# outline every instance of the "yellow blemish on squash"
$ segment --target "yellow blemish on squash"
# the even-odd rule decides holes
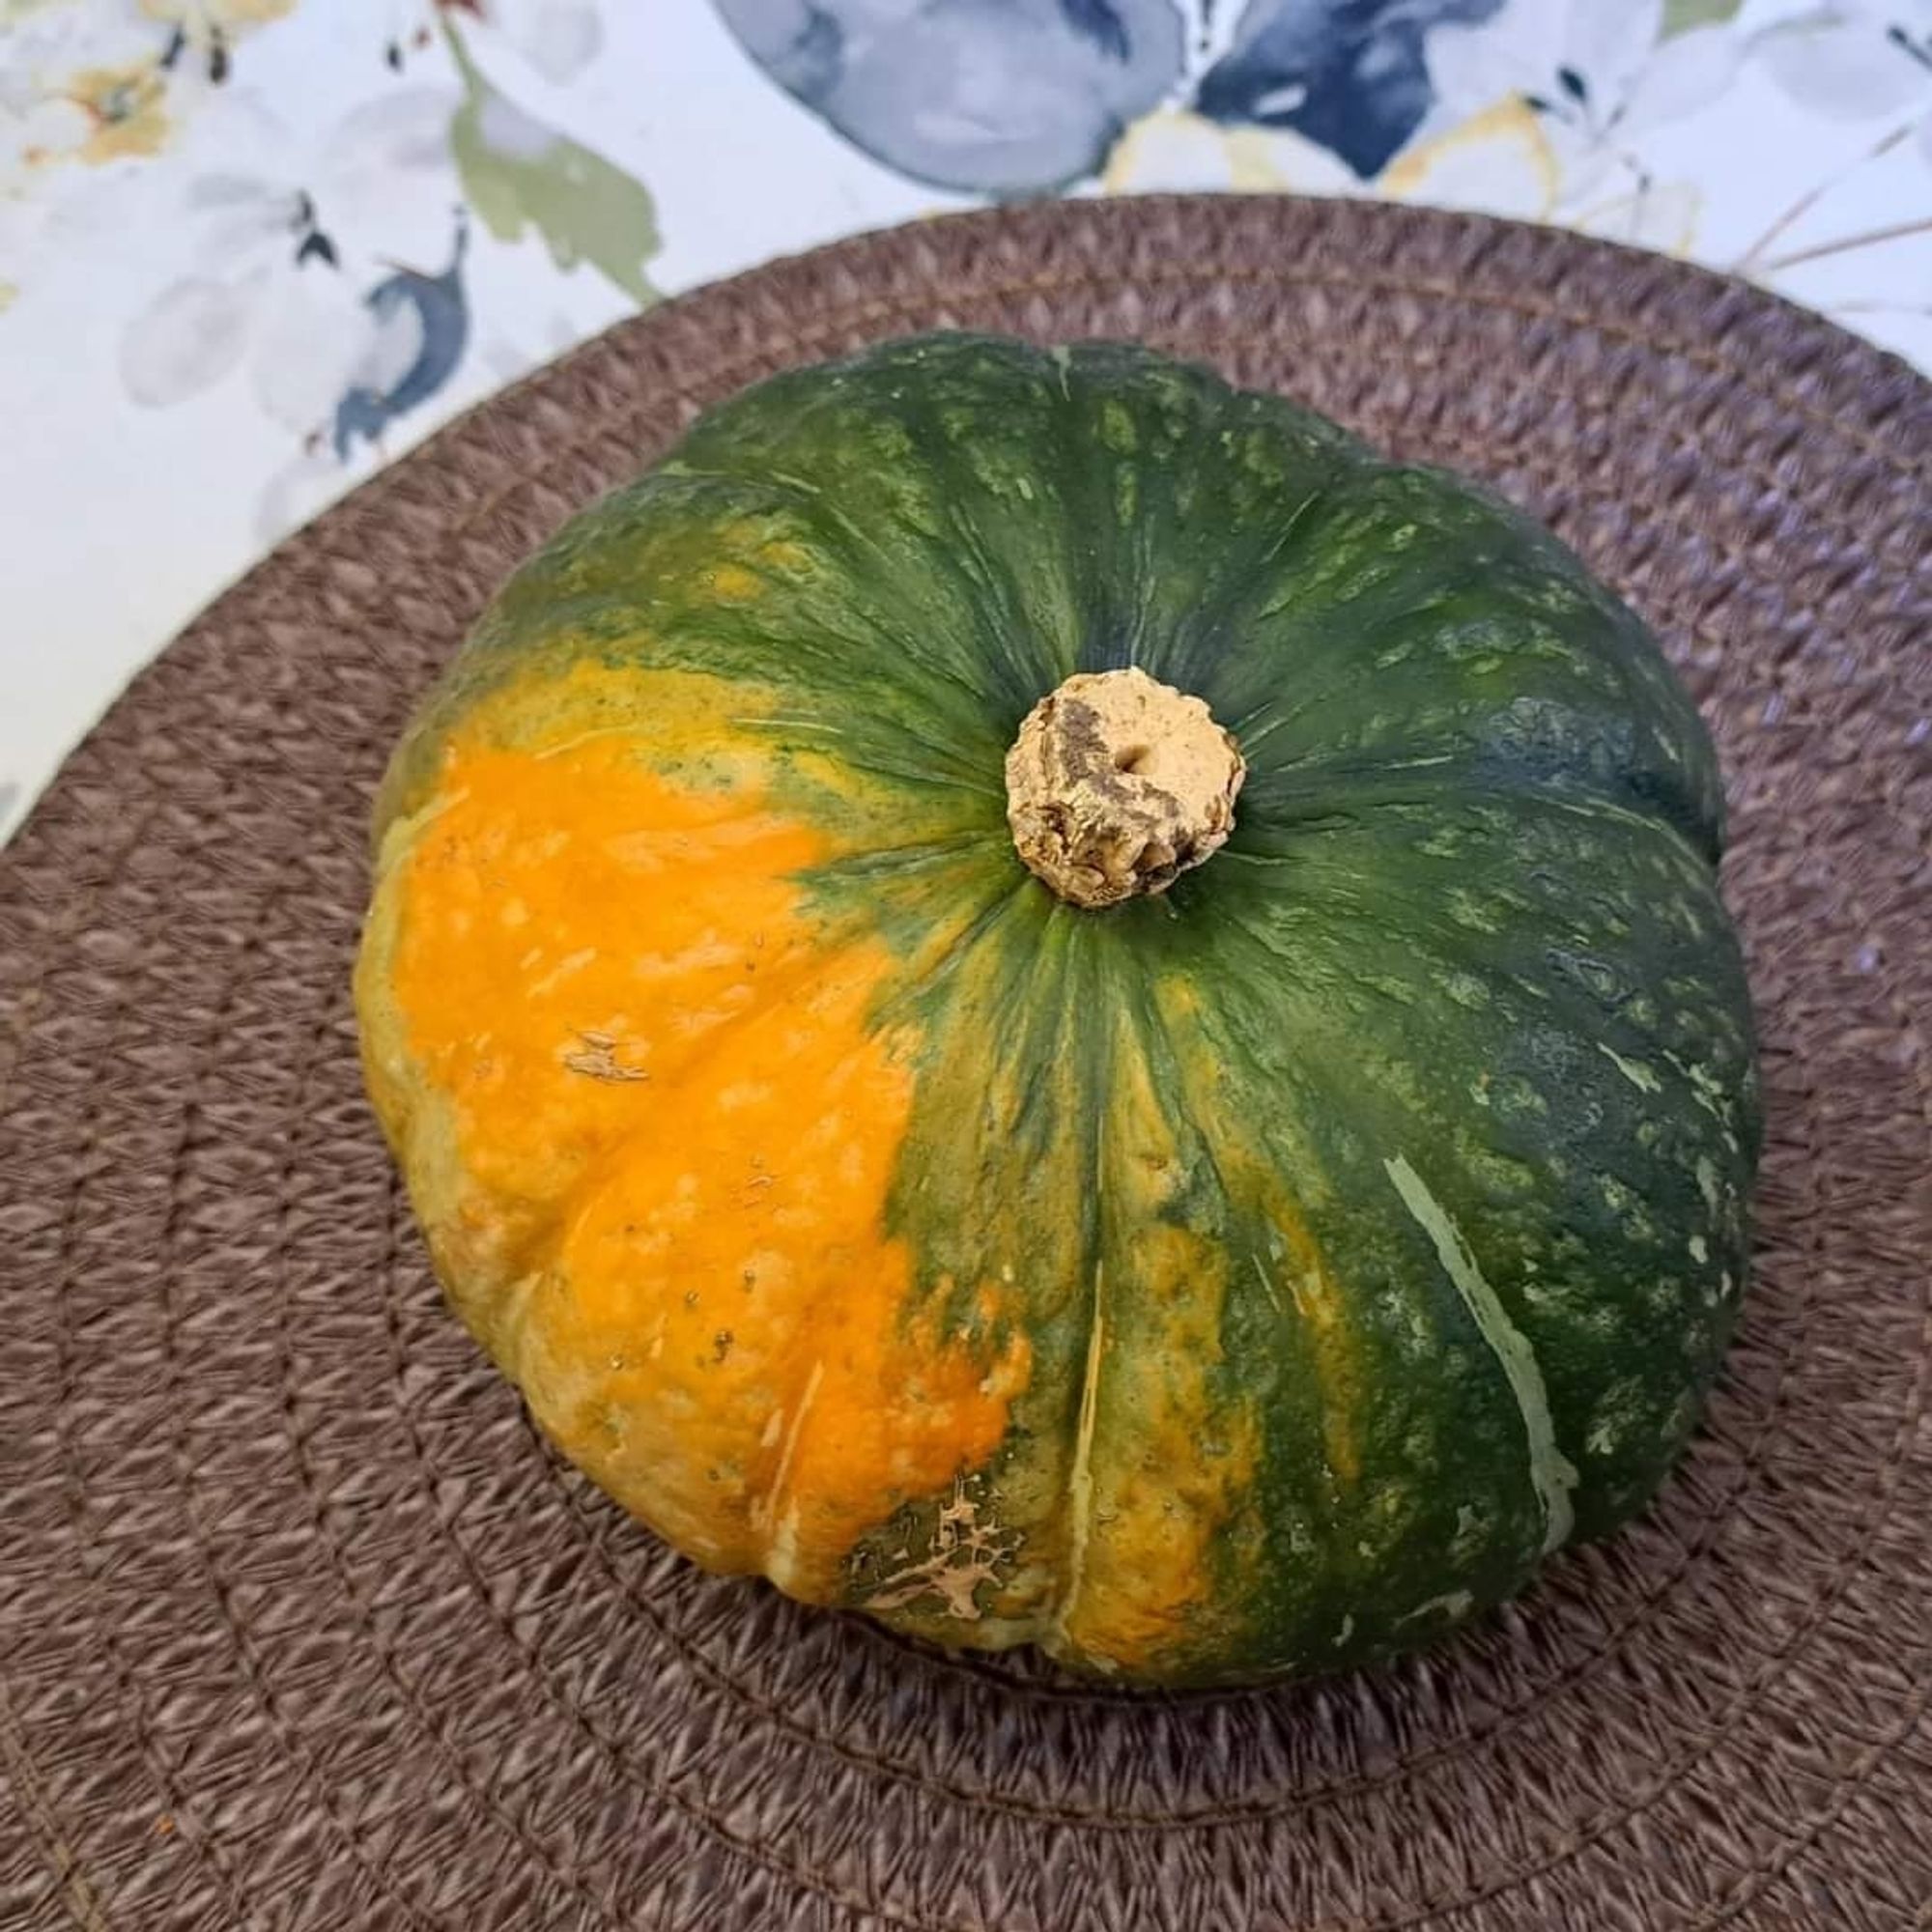
[[[1176,980],[1159,983],[1155,999],[1174,1038],[1188,1116],[1208,1142],[1232,1207],[1260,1218],[1279,1247],[1272,1260],[1306,1331],[1321,1387],[1323,1446],[1329,1468],[1340,1482],[1352,1485],[1361,1475],[1361,1454],[1354,1419],[1360,1396],[1358,1357],[1344,1300],[1298,1204],[1284,1185],[1277,1167],[1255,1156],[1247,1137],[1226,1112],[1215,1090],[1213,1055],[1189,1023],[1199,1007],[1193,991]]]
[[[1222,1244],[1166,1218],[1179,1163],[1177,1146],[1137,1042],[1124,1025],[1117,1039],[1106,1124],[1103,1214],[1133,1238],[1111,1240],[1116,1279],[1097,1278],[1095,1316],[1082,1409],[1065,1596],[1056,1617],[1055,1641],[1103,1667],[1156,1668],[1215,1635],[1202,1626],[1213,1605],[1246,1601],[1240,1588],[1220,1588],[1215,1568],[1241,1558],[1226,1533],[1246,1507],[1262,1447],[1260,1421],[1249,1399],[1216,1398],[1209,1379],[1222,1358],[1220,1327],[1228,1285],[1228,1258]]]
[[[1293,1300],[1311,1334],[1324,1399],[1322,1420],[1324,1449],[1331,1470],[1344,1484],[1354,1484],[1361,1475],[1361,1457],[1353,1424],[1356,1391],[1352,1345],[1339,1293],[1298,1211],[1277,1188],[1264,1208],[1270,1222],[1300,1264],[1299,1284],[1293,1287]]]
[[[790,539],[775,538],[760,545],[756,553],[757,561],[766,568],[793,575],[808,574],[813,567],[814,561],[811,552],[805,546]]]
[[[1220,1361],[1219,1320],[1226,1288],[1225,1257],[1213,1243],[1169,1223],[1150,1228],[1132,1257],[1131,1291],[1141,1318],[1123,1315],[1103,1358],[1087,1505],[1092,1517],[1070,1598],[1057,1619],[1060,1639],[1094,1662],[1127,1668],[1154,1667],[1216,1634],[1201,1627],[1212,1605],[1244,1601],[1239,1588],[1217,1589],[1216,1559],[1238,1560],[1225,1534],[1246,1504],[1262,1449],[1259,1421],[1250,1404],[1216,1404],[1208,1378]]]
[[[772,802],[770,753],[722,721],[756,712],[757,694],[691,675],[579,669],[535,694],[511,689],[485,702],[446,749],[437,801],[387,844],[359,982],[379,1109],[404,1149],[419,1213],[457,1301],[559,1446],[629,1508],[713,1568],[768,1571],[797,1595],[833,1600],[853,1544],[909,1500],[937,1495],[993,1454],[1030,1372],[1029,1347],[990,1287],[979,1296],[975,1329],[941,1332],[939,1310],[916,1304],[907,1244],[886,1229],[886,1207],[912,1104],[912,1034],[872,1024],[881,990],[904,965],[868,935],[830,932],[810,909],[798,874],[834,855],[832,835]],[[529,913],[516,929],[481,914],[514,899]]]
[[[764,591],[763,582],[753,572],[738,564],[724,563],[715,567],[709,574],[709,586],[721,601],[731,604],[741,604],[755,601]]]

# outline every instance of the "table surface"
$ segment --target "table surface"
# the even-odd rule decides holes
[[[1742,273],[1932,369],[1932,0],[957,0],[943,10],[867,0],[0,0],[0,837],[130,675],[212,597],[307,519],[456,413],[644,303],[838,236],[1017,195],[1221,189],[1377,195],[1549,221]]]

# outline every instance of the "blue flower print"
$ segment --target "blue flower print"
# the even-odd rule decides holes
[[[936,0],[912,8],[897,0],[718,0],[719,12],[750,55],[771,77],[862,150],[902,174],[947,188],[1016,196],[1058,188],[1097,171],[1126,124],[1158,104],[1181,81],[1183,20],[1171,0]]]
[[[1250,0],[1229,53],[1202,78],[1195,105],[1202,115],[1221,123],[1288,128],[1331,152],[1364,180],[1376,176],[1417,130],[1433,101],[1423,42],[1430,29],[1448,23],[1476,23],[1496,12],[1502,0]]]

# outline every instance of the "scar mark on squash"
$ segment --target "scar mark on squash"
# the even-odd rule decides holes
[[[1400,1154],[1382,1164],[1410,1216],[1424,1232],[1504,1375],[1521,1418],[1527,1442],[1530,1480],[1545,1514],[1544,1552],[1552,1551],[1566,1540],[1575,1522],[1571,1493],[1578,1480],[1578,1471],[1558,1448],[1542,1372],[1529,1341],[1516,1326],[1482,1272],[1460,1229],[1405,1157]]]
[[[1271,1277],[1259,1256],[1250,1256],[1252,1264],[1266,1298],[1277,1317],[1283,1317],[1285,1312]]]
[[[1396,1620],[1400,1626],[1432,1616],[1439,1615],[1451,1622],[1461,1622],[1474,1605],[1474,1598],[1468,1591],[1459,1590],[1430,1598]]]
[[[1654,1094],[1662,1092],[1662,1084],[1653,1069],[1642,1062],[1625,1058],[1604,1042],[1598,1041],[1598,1050],[1612,1063],[1620,1073],[1641,1092]]]
[[[797,1407],[793,1413],[771,1486],[765,1496],[753,1507],[753,1518],[754,1522],[770,1523],[776,1517],[779,1503],[788,1478],[797,1450],[802,1427],[821,1385],[824,1369],[823,1359],[818,1359],[813,1362]]]
[[[642,1068],[624,1065],[616,1058],[617,1042],[610,1034],[593,1031],[582,1031],[577,1035],[583,1046],[564,1055],[561,1063],[567,1069],[600,1080],[617,1082],[640,1082],[649,1080],[649,1073]]]
[[[1094,1513],[1093,1444],[1097,1416],[1100,1371],[1105,1343],[1104,1293],[1104,1263],[1096,1257],[1094,1269],[1093,1311],[1087,1345],[1073,1461],[1068,1482],[1069,1530],[1065,1577],[1052,1622],[1063,1634],[1083,1584]]]
[[[963,1478],[956,1481],[952,1498],[939,1509],[927,1556],[887,1576],[863,1604],[871,1612],[906,1607],[927,1597],[936,1598],[945,1614],[963,1621],[977,1621],[982,1614],[976,1596],[981,1583],[996,1585],[1022,1540],[1019,1532],[1000,1528],[982,1518],[980,1507]]]

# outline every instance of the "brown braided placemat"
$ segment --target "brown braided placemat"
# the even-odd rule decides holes
[[[0,867],[0,1916],[7,1927],[900,1928],[902,1932],[1465,1928],[1905,1927],[1932,1901],[1932,1463],[1924,1426],[1932,1239],[1932,866],[1931,394],[1904,366],[1768,298],[1695,270],[1547,231],[1355,204],[1169,199],[1060,205],[932,223],[781,264],[633,321],[440,436],[278,552],[167,651],[73,758]],[[1715,724],[1733,788],[1727,889],[1744,927],[1762,1023],[1770,1118],[1756,1278],[1710,1424],[1651,1518],[1611,1546],[1567,1554],[1529,1599],[1435,1657],[1313,1690],[1155,1700],[1094,1693],[1025,1662],[951,1662],[684,1565],[555,1462],[438,1298],[359,1089],[348,988],[371,786],[410,704],[506,569],[574,509],[660,451],[696,409],[773,368],[949,323],[1048,336],[1133,335],[1298,396],[1394,450],[1483,473],[1547,518],[1655,622]]]

